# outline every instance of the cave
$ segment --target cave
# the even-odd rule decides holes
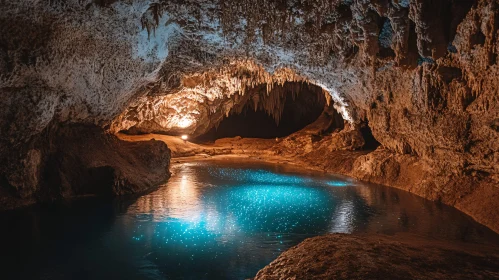
[[[323,112],[327,103],[324,91],[316,85],[299,83],[292,83],[286,82],[283,86],[277,85],[267,94],[265,85],[254,88],[249,91],[249,95],[243,104],[239,104],[230,112],[228,117],[224,118],[221,122],[205,134],[200,136],[197,140],[212,141],[223,138],[241,137],[246,138],[257,138],[270,139],[286,137],[301,130],[316,121]],[[265,108],[261,103],[273,101],[276,100],[275,109],[270,107]]]
[[[360,131],[365,142],[364,146],[362,148],[365,150],[375,150],[382,145],[378,141],[373,134],[368,121],[365,121],[365,122],[361,124]]]
[[[499,62],[499,5],[496,0],[365,0],[361,1],[315,0],[300,1],[236,0],[169,1],[165,0],[19,0],[0,3],[0,237],[4,242],[0,259],[0,279],[473,279],[499,279]]]

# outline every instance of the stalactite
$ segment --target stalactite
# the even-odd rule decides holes
[[[324,64],[327,58],[332,45],[330,36],[320,31],[323,26],[337,22],[340,17],[338,10],[338,5],[351,5],[351,1],[337,0],[284,1],[279,1],[257,0],[252,1],[244,0],[234,0],[230,1],[224,0],[220,2],[220,15],[222,28],[225,38],[235,38],[240,35],[234,27],[238,25],[241,20],[245,20],[247,24],[244,41],[248,42],[252,42],[256,34],[260,33],[263,41],[266,45],[286,40],[286,34],[289,34],[288,29],[295,20],[293,13],[297,10],[307,11],[298,17],[303,19],[306,22],[312,23],[311,35],[318,35],[322,37],[316,44],[310,45],[310,51],[316,54],[315,59],[317,63]]]
[[[151,31],[155,34],[156,29],[159,25],[159,20],[162,15],[162,9],[161,4],[157,3],[152,3],[144,15],[142,16],[141,21],[142,29],[146,29],[148,34],[148,37],[150,37]]]
[[[322,88],[322,92],[326,100],[326,101],[327,106],[330,106],[331,105],[332,97],[329,92],[323,89]]]

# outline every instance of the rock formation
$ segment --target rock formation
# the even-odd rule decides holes
[[[0,199],[2,209],[7,209],[29,204],[36,200],[40,201],[87,196],[104,195],[108,196],[139,193],[147,191],[162,184],[169,178],[170,152],[166,145],[161,141],[129,142],[120,140],[115,136],[104,132],[102,128],[95,126],[75,124],[48,128],[40,138],[27,144],[20,159],[15,158],[16,154],[9,153],[9,161],[4,167],[6,171],[2,178],[2,187]]]
[[[285,252],[274,261],[259,272],[254,280],[293,279],[433,279],[468,279],[472,278],[493,279],[499,277],[499,272],[497,265],[499,258],[496,251],[481,248],[482,252],[475,251],[476,249],[463,246],[459,248],[453,247],[445,243],[431,243],[420,239],[416,236],[410,236],[403,238],[396,236],[389,238],[382,236],[356,236],[340,234],[332,234],[308,239]]]
[[[40,185],[46,178],[45,166],[57,166],[55,173],[65,173],[74,163],[63,160],[54,165],[50,161],[56,148],[52,143],[60,143],[88,170],[94,167],[111,166],[114,171],[99,169],[105,176],[136,183],[139,189],[156,184],[167,177],[167,170],[147,182],[136,182],[120,163],[95,163],[85,156],[80,141],[62,143],[67,129],[93,139],[95,152],[111,153],[112,149],[121,149],[120,158],[132,148],[118,142],[111,134],[119,131],[201,135],[215,127],[229,114],[250,101],[248,96],[272,96],[274,89],[287,83],[304,83],[321,87],[326,97],[346,123],[344,130],[333,132],[330,150],[358,150],[367,142],[360,130],[367,127],[381,147],[373,152],[362,155],[353,162],[351,174],[362,179],[406,189],[425,197],[453,205],[497,231],[499,218],[499,127],[498,89],[499,85],[499,2],[495,0],[314,0],[310,1],[222,0],[179,1],[119,0],[76,0],[26,1],[0,1],[0,153],[2,160],[0,175],[2,197],[27,201],[43,196]],[[158,163],[164,168],[169,157],[166,147],[151,143],[141,143],[139,149],[158,149],[153,157],[136,157],[137,174]],[[70,185],[81,186],[82,174],[73,174],[74,184],[59,182],[43,193],[59,193]],[[269,100],[257,102],[270,113],[279,115],[278,103]],[[319,160],[327,160],[328,155],[323,153]],[[251,92],[260,89],[257,95]]]

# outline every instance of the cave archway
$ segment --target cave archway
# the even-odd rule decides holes
[[[268,85],[264,84],[251,89],[247,92],[241,102],[233,107],[228,116],[223,119],[218,125],[203,135],[197,138],[198,141],[212,141],[223,138],[237,137],[238,136],[245,138],[259,138],[268,139],[285,137],[303,129],[308,125],[313,123],[324,113],[326,108],[332,106],[329,101],[327,93],[320,87],[312,84],[297,82],[287,82],[282,85],[273,85],[272,89],[268,91]]]

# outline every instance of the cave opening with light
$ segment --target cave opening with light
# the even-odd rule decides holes
[[[287,82],[282,85],[274,85],[271,91],[267,93],[267,85],[261,85],[251,89],[240,99],[238,103],[220,123],[206,133],[196,138],[199,141],[212,141],[223,138],[241,137],[248,138],[258,138],[269,139],[280,138],[288,136],[303,129],[307,126],[315,122],[331,104],[329,104],[326,95],[329,94],[319,87],[311,84],[295,82]],[[341,116],[337,113],[337,122],[341,122],[339,126],[343,125]]]
[[[40,1],[0,1],[0,219],[1,229],[0,279],[468,279],[499,279],[499,0],[208,0],[186,1],[156,0],[62,0]]]

